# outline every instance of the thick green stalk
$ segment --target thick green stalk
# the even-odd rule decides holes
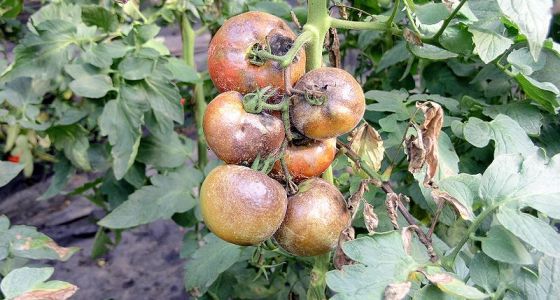
[[[202,82],[195,84],[194,89],[194,96],[193,94],[195,104],[194,111],[195,121],[197,132],[198,165],[199,169],[203,170],[206,165],[208,160],[207,153],[207,145],[202,126],[202,122],[205,110],[207,105],[205,99],[203,84]],[[182,40],[183,59],[185,60],[186,64],[192,67],[196,70],[196,64],[194,56],[196,34],[194,31],[190,22],[185,14],[179,16],[180,20],[180,24]]]
[[[498,205],[494,205],[487,208],[478,215],[473,222],[469,227],[467,231],[463,236],[463,237],[458,244],[453,250],[450,254],[442,258],[442,265],[448,270],[452,270],[454,266],[456,257],[471,237],[471,234],[474,234],[478,228],[479,228],[483,221],[499,207]]]

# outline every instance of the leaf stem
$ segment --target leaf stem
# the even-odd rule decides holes
[[[427,39],[427,41],[432,42],[436,42],[443,33],[453,19],[458,13],[459,11],[466,2],[468,0],[461,0],[461,1],[458,5],[443,23],[441,28],[433,36]]]
[[[455,262],[456,257],[463,247],[471,238],[471,234],[475,233],[475,232],[485,219],[487,217],[495,211],[499,207],[496,203],[481,212],[475,219],[469,227],[467,231],[457,245],[450,254],[442,258],[442,265],[448,270],[452,270]]]
[[[418,37],[422,37],[422,35],[418,28],[414,19],[412,15],[410,7],[407,5],[405,0],[405,6],[406,14],[414,31],[418,36]]]
[[[397,14],[398,8],[400,5],[400,0],[396,0],[394,4],[393,10],[391,15],[387,21],[386,23],[387,29],[390,29],[392,27],[393,23],[394,20]]]

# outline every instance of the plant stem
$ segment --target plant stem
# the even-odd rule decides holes
[[[302,47],[313,38],[313,33],[309,31],[304,31],[295,39],[294,43],[290,49],[285,55],[279,56],[275,55],[271,53],[267,50],[260,50],[256,51],[256,54],[259,58],[264,59],[272,60],[276,61],[280,63],[281,67],[286,68],[291,64],[296,56],[299,52]]]
[[[195,121],[197,132],[198,167],[202,171],[208,162],[207,149],[207,145],[202,126],[203,117],[207,105],[205,99],[204,89],[202,81],[195,84],[193,93],[195,105],[194,110]],[[196,69],[196,64],[194,56],[196,34],[195,33],[190,22],[185,14],[179,15],[182,40],[183,59],[185,60],[186,64]]]
[[[435,35],[428,39],[431,42],[436,42],[443,33],[453,19],[457,14],[462,7],[466,2],[468,0],[462,0],[459,4],[448,17],[444,22],[441,27]]]
[[[418,37],[422,37],[422,35],[419,30],[411,13],[411,9],[409,7],[406,3],[406,0],[405,2],[405,6],[406,14],[414,31],[418,36]]]
[[[489,207],[480,213],[469,227],[467,231],[457,245],[450,254],[442,258],[442,265],[448,270],[452,270],[455,262],[456,257],[463,247],[471,237],[471,234],[475,232],[485,219],[488,216],[496,210],[499,206],[495,204]]]
[[[393,24],[393,22],[397,14],[398,8],[400,5],[400,0],[396,0],[394,4],[393,10],[391,15],[389,18],[386,23],[387,29],[391,29]]]
[[[308,0],[308,15],[307,22],[304,26],[304,30],[312,33],[312,37],[306,50],[306,70],[309,71],[322,67],[322,62],[323,56],[322,56],[324,41],[326,35],[331,25],[331,19],[328,13],[327,6],[328,0]]]

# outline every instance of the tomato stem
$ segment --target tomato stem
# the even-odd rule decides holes
[[[290,49],[286,54],[279,56],[273,54],[266,49],[254,50],[255,55],[262,60],[271,60],[279,62],[282,68],[288,67],[293,61],[301,49],[307,43],[313,38],[313,33],[304,30],[296,39],[294,43]]]
[[[200,82],[195,84],[193,92],[194,102],[195,102],[194,113],[197,132],[197,142],[198,164],[198,169],[203,170],[208,161],[207,149],[207,145],[202,126],[203,118],[207,105],[205,98],[203,83]],[[185,13],[179,15],[182,41],[183,58],[188,65],[196,69],[196,63],[194,58],[194,54],[196,34],[192,27],[192,26]]]

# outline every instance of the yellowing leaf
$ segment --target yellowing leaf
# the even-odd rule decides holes
[[[385,151],[381,137],[377,131],[373,127],[366,123],[364,123],[352,133],[350,147],[360,158],[362,163],[367,165],[377,171],[381,168],[381,163],[383,159],[384,151]]]

